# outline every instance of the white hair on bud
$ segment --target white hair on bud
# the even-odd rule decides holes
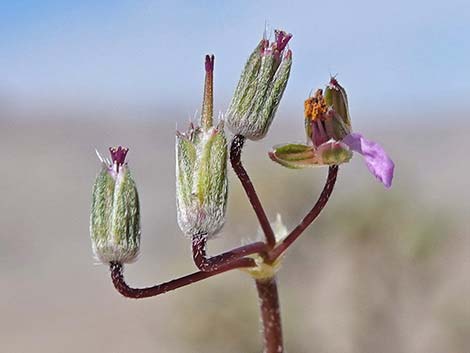
[[[111,165],[111,161],[107,158],[102,156],[95,147],[95,152],[97,156],[101,163],[107,165],[105,166],[109,166]]]
[[[216,236],[222,228],[225,221],[227,186],[226,169],[227,149],[225,137],[222,130],[219,131],[216,127],[211,127],[207,131],[199,130],[196,132],[198,142],[193,145],[195,154],[194,160],[190,160],[184,149],[184,145],[180,144],[181,139],[176,138],[176,153],[177,161],[176,166],[177,218],[179,226],[185,235],[190,236],[197,234],[206,234],[208,238]],[[213,165],[221,164],[221,169],[217,178],[219,179],[214,179],[202,195],[203,200],[200,199],[201,195],[201,190],[199,190],[199,178],[206,176],[201,174],[199,169],[203,163],[209,163]],[[218,143],[223,145],[215,150],[211,150],[210,156],[204,156],[206,146],[210,146],[213,142],[215,138],[219,139]],[[187,178],[191,178],[191,190],[186,188],[182,181],[181,175]],[[190,167],[194,169],[191,175],[184,175],[185,171]],[[221,184],[218,186],[214,185],[213,182]],[[221,137],[223,142],[220,141]]]
[[[271,41],[271,37],[272,33],[270,24],[269,24],[268,20],[265,20],[263,35],[263,39],[266,40]]]
[[[135,262],[139,256],[139,248],[133,247],[129,247],[125,245],[120,245],[115,243],[109,242],[110,243],[100,245],[99,250],[95,243],[92,243],[92,248],[94,255],[96,261],[100,264],[108,264],[112,262],[115,262],[123,264],[127,264]]]

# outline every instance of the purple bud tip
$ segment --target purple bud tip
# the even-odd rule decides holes
[[[116,148],[110,147],[109,149],[111,156],[111,157],[113,164],[117,164],[119,166],[124,165],[126,156],[129,149],[119,146]]]
[[[206,72],[213,72],[214,68],[214,63],[215,59],[214,55],[206,55],[205,60],[205,68]]]
[[[275,30],[275,35],[276,49],[280,51],[284,50],[284,48],[285,48],[292,37],[292,34],[286,32],[281,30]]]
[[[261,41],[261,50],[262,52],[266,50],[269,46],[269,40],[264,38]]]
[[[330,88],[339,89],[339,87],[340,87],[338,82],[335,77],[331,77],[329,84]]]

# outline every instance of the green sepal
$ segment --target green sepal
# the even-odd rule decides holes
[[[111,220],[113,205],[114,190],[115,186],[115,181],[110,172],[107,166],[103,165],[98,175],[97,175],[93,189],[90,225],[90,232],[93,243],[99,245],[107,242],[110,229]]]
[[[351,129],[351,122],[349,112],[347,95],[345,89],[341,86],[338,83],[334,78],[331,83],[326,87],[324,92],[325,102],[334,109],[336,113],[338,113],[342,120],[349,130]]]
[[[334,110],[331,110],[327,113],[329,117],[325,120],[324,124],[326,132],[329,138],[338,141],[340,141],[347,135],[351,132],[350,127],[346,125],[340,115]]]
[[[323,144],[317,148],[316,152],[319,160],[322,165],[339,165],[348,162],[353,157],[353,153],[348,146],[341,142],[335,141],[330,141]]]
[[[270,158],[274,161],[288,168],[294,169],[298,169],[319,165],[318,160],[313,146],[306,145],[302,144],[286,144],[282,145],[274,146],[272,150],[269,153]]]
[[[352,157],[353,153],[344,143],[335,141],[329,141],[316,148],[313,146],[301,144],[287,144],[274,146],[271,152],[269,152],[269,157],[274,161],[290,169],[301,169],[307,167],[312,167],[328,165],[337,165],[348,162]]]
[[[131,250],[140,246],[140,209],[138,193],[135,183],[127,166],[122,166],[118,174],[114,193],[113,206],[113,211],[111,221],[111,233],[116,243]]]
[[[292,64],[292,60],[291,55],[282,61],[274,77],[273,82],[267,94],[267,98],[263,105],[260,113],[259,111],[260,119],[264,121],[264,126],[260,136],[265,136],[272,122],[276,112],[281,100],[289,79]]]
[[[211,202],[224,207],[225,209],[227,176],[226,174],[227,152],[227,143],[223,131],[213,130],[210,134],[207,140],[202,147],[201,157],[197,172],[198,174],[197,183],[197,195],[201,205],[209,205]]]
[[[229,109],[230,115],[243,115],[247,114],[256,91],[256,82],[261,65],[262,57],[262,52],[265,40],[261,40],[258,45],[251,54],[248,59],[243,70],[233,96]]]
[[[196,148],[194,143],[186,137],[182,135],[177,135],[176,140],[176,149],[177,157],[176,161],[177,165],[177,190],[178,196],[182,202],[186,204],[190,202],[192,195],[194,172],[197,156]],[[199,142],[200,137],[198,133],[194,133],[192,137]]]

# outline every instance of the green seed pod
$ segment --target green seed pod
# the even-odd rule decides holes
[[[232,132],[236,134],[242,135],[251,140],[259,140],[265,136],[272,122],[288,81],[292,62],[292,52],[285,49],[292,35],[282,31],[275,31],[275,41],[270,45],[268,40],[263,39],[250,56],[243,71],[227,112],[227,122]]]
[[[102,169],[96,179],[93,191],[93,197],[90,222],[90,231],[93,251],[97,259],[103,263],[129,263],[134,261],[139,253],[140,241],[140,219],[139,200],[136,186],[128,167],[124,162],[128,150],[121,147],[111,150],[112,164],[102,158]]]
[[[183,233],[190,237],[197,234],[205,234],[209,237],[216,235],[224,225],[228,191],[227,172],[227,144],[222,125],[220,123],[218,127],[213,127],[206,131],[199,128],[191,129],[185,134],[177,133],[176,140],[176,175],[177,213],[178,223]]]

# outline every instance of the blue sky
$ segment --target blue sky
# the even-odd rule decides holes
[[[374,112],[385,109],[399,111],[445,110],[449,107],[470,108],[470,4],[469,0],[427,1],[336,1],[329,2],[303,1],[125,1],[21,1],[0,3],[0,95],[27,104],[34,102],[78,102],[141,105],[179,105],[189,110],[199,108],[203,76],[203,55],[212,52],[216,55],[216,97],[220,110],[227,104],[246,58],[260,38],[266,21],[274,28],[278,27],[292,32],[294,36],[290,46],[294,54],[294,66],[284,102],[287,106],[301,106],[309,91],[326,83],[330,74],[338,74],[339,81],[347,88],[355,109]]]

